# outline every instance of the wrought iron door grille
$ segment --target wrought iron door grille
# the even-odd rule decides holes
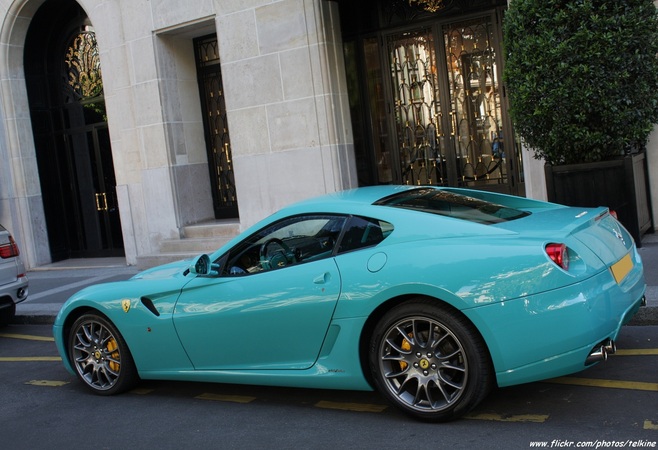
[[[439,85],[437,76],[435,46],[431,30],[427,29],[391,36],[388,41],[395,106],[395,119],[399,150],[402,180],[406,184],[443,184],[448,181],[445,176],[445,163],[444,150],[440,144],[443,133],[442,127]]]
[[[226,111],[217,39],[215,34],[195,39],[194,42],[198,80],[202,105],[205,136],[211,179],[211,184],[213,195],[213,202],[216,218],[232,218],[238,216],[237,200]]]
[[[101,96],[103,92],[102,74],[101,70],[99,53],[95,35],[95,33],[91,27],[86,27],[86,29],[76,34],[67,47],[64,62],[64,103],[70,103],[76,101],[82,101],[96,97]]]
[[[444,27],[444,35],[452,109],[451,114],[451,134],[454,138],[457,163],[458,176],[461,184],[470,185],[474,183],[503,183],[507,181],[504,142],[502,130],[501,102],[499,84],[496,73],[496,56],[492,41],[492,28],[490,20],[485,18],[467,22],[454,24]]]

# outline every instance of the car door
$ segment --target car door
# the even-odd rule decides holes
[[[278,223],[249,237],[218,260],[221,265],[219,275],[206,277],[198,276],[185,287],[175,307],[174,323],[183,345],[197,370],[260,369],[304,369],[312,366],[317,359],[340,293],[341,279],[331,252],[336,241],[329,234],[338,234],[345,218],[305,216]],[[281,241],[287,250],[287,259],[278,251],[273,255],[263,255],[262,249],[272,241]],[[242,269],[236,270],[239,262]]]

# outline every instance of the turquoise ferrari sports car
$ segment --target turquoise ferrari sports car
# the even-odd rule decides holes
[[[632,238],[606,208],[576,208],[489,192],[425,186],[377,186],[336,193],[289,206],[250,228],[213,253],[147,270],[126,281],[96,285],[78,292],[64,304],[54,323],[54,338],[66,368],[95,393],[106,395],[127,391],[142,379],[176,380],[333,389],[376,390],[407,414],[423,420],[444,421],[460,417],[476,406],[492,388],[536,381],[580,371],[613,353],[618,333],[644,303],[645,284],[643,266]]]

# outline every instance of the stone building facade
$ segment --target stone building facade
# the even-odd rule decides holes
[[[107,256],[124,252],[128,264],[150,263],[149,257],[163,253],[162,242],[183,239],[186,225],[212,222],[229,227],[229,233],[242,229],[287,203],[313,195],[356,187],[350,124],[336,3],[311,0],[271,1],[86,0],[16,0],[3,3],[0,51],[2,55],[0,130],[1,183],[0,188],[0,220],[18,237],[27,266],[32,267],[52,262],[55,245],[65,247],[57,258]],[[230,163],[235,184],[229,188],[238,205],[237,215],[219,220],[214,215],[194,44],[196,38],[216,34],[223,86],[210,95],[224,94],[226,121],[219,126],[230,129]],[[89,30],[94,32],[102,74],[105,117],[77,120],[74,113],[43,103],[60,94],[57,77],[39,66],[49,57],[40,49],[49,48],[63,62],[72,37]],[[76,167],[99,161],[54,161],[51,153],[94,153],[93,146],[112,161],[101,176],[107,184],[102,192],[94,183],[94,169]],[[113,218],[88,219],[89,215],[111,215],[114,209],[120,213],[118,239]],[[67,164],[75,166],[67,179],[58,179],[51,171],[64,171]],[[105,140],[97,125],[105,122],[108,132]],[[34,121],[50,121],[36,132]],[[52,125],[64,114],[70,123]],[[44,29],[55,20],[59,29]],[[89,115],[85,104],[77,115]],[[108,236],[115,235],[114,242],[108,246]],[[42,137],[50,131],[57,138]],[[48,45],[60,40],[65,46]]]
[[[345,62],[360,65],[361,56],[350,58],[346,41],[380,45],[385,41],[358,23],[366,3],[318,0],[4,0],[0,5],[0,220],[17,238],[27,267],[37,267],[60,259],[124,256],[127,264],[145,266],[208,250],[286,204],[311,196],[382,182],[402,182],[403,172],[390,179],[367,179],[360,169],[370,157],[372,174],[383,174],[381,162],[358,151],[363,132],[355,129],[354,86],[359,86]],[[509,145],[507,160],[505,182],[513,194],[544,197],[541,165],[519,147]],[[437,23],[437,34],[473,22],[499,40],[499,13],[505,5],[505,1],[465,1],[448,21]],[[505,104],[495,97],[500,77],[493,74],[487,88],[499,110],[500,132],[487,135],[487,153],[474,154],[478,159],[497,158],[490,142],[511,134],[505,127]],[[427,22],[427,12],[416,14],[408,2],[402,0],[391,16]],[[455,161],[468,160],[467,150],[447,161],[460,173],[452,179],[467,179]],[[401,26],[387,42],[400,46],[408,32]],[[449,51],[448,36],[438,55]],[[430,119],[429,126],[438,126],[437,118]],[[402,160],[405,154],[399,150],[395,158]],[[469,64],[482,64],[472,56]],[[653,198],[658,198],[654,183]]]

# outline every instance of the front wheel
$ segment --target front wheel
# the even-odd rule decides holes
[[[473,327],[464,317],[435,301],[418,299],[393,308],[385,315],[376,327],[371,339],[369,357],[370,367],[377,389],[391,402],[405,412],[419,419],[436,422],[454,419],[464,415],[484,399],[491,387],[491,366],[486,347]]]
[[[69,350],[69,357],[79,379],[95,393],[103,395],[111,395],[126,391],[135,386],[139,379],[135,365],[129,350],[123,338],[113,324],[102,316],[91,313],[79,317],[72,326],[68,336]]]

